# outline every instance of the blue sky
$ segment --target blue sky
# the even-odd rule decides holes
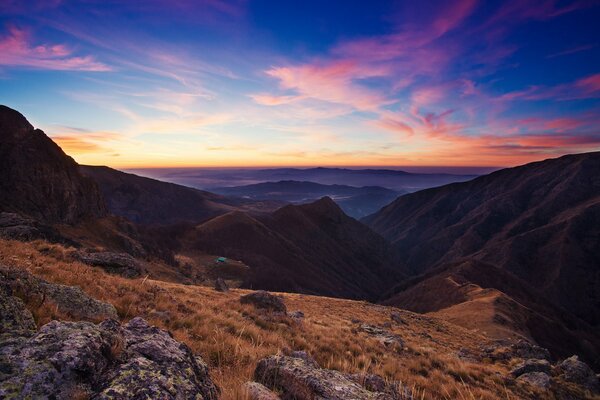
[[[472,0],[412,2],[294,1],[175,1],[153,0],[142,2],[90,1],[9,1],[0,4],[0,97],[3,103],[18,110],[47,133],[79,162],[124,167],[180,166],[389,165],[508,166],[567,153],[600,150],[600,1],[482,1]]]

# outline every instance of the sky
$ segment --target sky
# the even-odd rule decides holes
[[[396,1],[290,1],[160,0],[132,1],[4,0],[0,1],[0,102],[23,113],[33,125],[43,130],[80,163],[126,168],[151,167],[313,166],[510,166],[570,153],[600,151],[600,0],[514,0]]]

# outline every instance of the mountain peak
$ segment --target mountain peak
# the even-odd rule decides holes
[[[102,216],[106,214],[106,207],[97,187],[93,181],[79,173],[77,163],[39,129],[35,129],[22,114],[6,106],[0,106],[0,210],[20,213],[46,222],[59,223],[72,223],[84,218]]]

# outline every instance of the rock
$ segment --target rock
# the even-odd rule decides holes
[[[389,396],[383,398],[393,400],[413,400],[412,390],[406,387],[399,382],[393,381],[387,381],[379,375],[373,374],[350,374],[352,375],[347,375],[350,379],[358,383],[370,392],[383,393]]]
[[[551,385],[551,378],[546,372],[531,372],[525,373],[521,375],[517,378],[518,381],[525,382],[535,387],[542,389],[548,389]]]
[[[282,391],[284,399],[309,400],[353,400],[392,399],[388,395],[371,392],[338,371],[318,368],[299,358],[280,356],[271,356],[259,361],[254,374],[255,380],[270,388]]]
[[[65,312],[77,319],[95,320],[96,321],[104,319],[114,319],[118,318],[117,311],[113,305],[99,301],[90,297],[78,287],[64,285],[51,283],[32,275],[25,270],[0,265],[0,277],[7,288],[10,287],[11,292],[20,293],[24,296],[31,298],[35,296],[41,305],[47,299],[55,303],[61,312]]]
[[[54,228],[40,223],[32,219],[15,213],[5,212],[0,212],[0,237],[6,239],[25,241],[30,241],[38,239],[44,239],[51,242],[59,242],[72,244],[74,243],[61,236]]]
[[[118,274],[130,278],[141,276],[145,271],[142,265],[130,255],[126,253],[100,252],[93,253],[79,252],[75,254],[75,258],[88,265],[100,267],[108,272]]]
[[[263,385],[257,382],[246,382],[244,385],[244,389],[248,396],[250,400],[281,400],[280,397],[270,390]]]
[[[502,360],[507,361],[514,358],[527,359],[547,360],[550,361],[551,357],[549,352],[547,349],[540,347],[525,340],[521,339],[514,343],[500,342],[487,346],[482,349],[486,356],[493,360]]]
[[[264,309],[276,312],[287,313],[287,310],[285,305],[281,298],[271,294],[271,293],[264,291],[257,291],[246,295],[245,295],[240,298],[240,302],[243,304],[251,304],[255,307],[259,309]]]
[[[28,399],[41,398],[70,399],[77,393],[86,392],[92,399],[183,399],[212,400],[218,398],[218,390],[209,377],[205,363],[195,357],[187,346],[174,340],[167,332],[151,326],[140,318],[135,318],[123,326],[111,319],[97,325],[89,322],[63,322],[53,321],[45,325],[34,335],[22,341],[16,341],[0,347],[0,355],[6,375],[0,383],[0,398]]]
[[[524,374],[535,372],[542,372],[548,374],[551,372],[551,367],[550,363],[546,360],[541,360],[529,359],[519,364],[510,372],[513,377],[518,377]]]
[[[305,316],[303,312],[301,311],[293,311],[288,314],[289,317],[299,322],[303,320]]]
[[[585,389],[593,393],[600,393],[600,381],[592,369],[585,363],[579,360],[578,356],[575,355],[564,360],[556,366],[556,374],[565,381],[574,383],[580,385]]]
[[[362,331],[372,336],[382,343],[384,346],[388,347],[396,345],[401,348],[404,346],[404,342],[402,338],[398,335],[379,327],[367,324],[361,324],[359,328]]]
[[[223,292],[228,292],[229,290],[229,288],[224,279],[223,279],[219,277],[215,281],[215,285],[214,287],[216,291]]]
[[[290,353],[290,357],[302,359],[303,360],[308,364],[314,367],[318,368],[319,366],[315,359],[305,351],[293,351]]]
[[[404,325],[408,325],[404,320],[399,312],[393,312],[390,314],[390,318],[395,322],[398,324]]]
[[[0,335],[7,334],[14,334],[22,336],[32,334],[37,329],[32,315],[26,308],[22,300],[11,295],[10,288],[6,286],[4,282],[0,282]]]

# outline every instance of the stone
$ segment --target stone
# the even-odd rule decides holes
[[[26,270],[0,265],[0,278],[4,284],[12,293],[19,293],[28,298],[35,298],[41,304],[47,299],[51,301],[58,307],[60,311],[68,314],[77,319],[82,319],[98,321],[105,319],[114,319],[118,318],[117,311],[113,305],[99,301],[87,295],[84,291],[77,287],[51,283],[32,275]]]
[[[145,271],[142,265],[134,258],[130,255],[126,253],[100,252],[91,253],[85,252],[78,252],[73,256],[78,260],[86,264],[99,267],[110,273],[115,273],[128,278],[140,277]]]
[[[245,295],[240,298],[240,302],[243,304],[250,304],[259,309],[263,309],[276,312],[280,312],[286,314],[287,310],[285,305],[281,298],[270,293],[265,291],[258,291]]]
[[[246,382],[244,385],[244,389],[250,400],[281,400],[280,397],[270,390],[263,385],[257,382]]]
[[[315,359],[309,354],[305,351],[300,351],[296,350],[298,351],[293,351],[290,353],[290,357],[302,359],[303,360],[308,364],[314,367],[319,367],[319,366]]]
[[[543,360],[529,359],[519,364],[510,372],[513,377],[518,377],[524,374],[532,372],[542,372],[548,374],[551,372],[551,365],[547,360]]]
[[[10,289],[5,286],[3,281],[0,285],[0,335],[9,333],[21,335],[25,335],[32,334],[37,329],[32,315],[25,307],[25,305],[22,300],[10,294]]]
[[[117,321],[107,320],[98,325],[88,322],[65,322],[53,321],[43,326],[38,332],[27,338],[0,345],[0,358],[5,376],[0,382],[0,398],[22,399],[39,398],[70,399],[77,393],[88,393],[90,398],[97,400],[144,399],[151,398],[176,400],[181,399],[216,400],[220,392],[210,379],[206,365],[185,345],[174,340],[167,331],[148,325],[142,318],[135,318],[125,325],[120,325]]]
[[[551,377],[547,373],[543,372],[530,372],[520,375],[517,379],[517,381],[529,383],[532,386],[542,389],[548,389],[551,385]]]
[[[283,393],[282,398],[286,399],[307,400],[352,400],[392,399],[383,393],[375,393],[369,391],[340,372],[316,367],[299,358],[280,356],[271,356],[259,361],[254,374],[254,379],[268,388],[279,390]]]
[[[289,317],[299,322],[303,320],[305,316],[303,312],[301,311],[293,311],[288,314]]]
[[[577,384],[595,394],[600,393],[600,381],[592,369],[585,363],[579,360],[578,356],[575,355],[568,358],[559,363],[556,367],[556,374],[565,381]]]
[[[404,320],[399,312],[393,312],[389,315],[393,322],[394,322],[401,325],[409,325]]]
[[[376,326],[367,324],[361,324],[359,328],[362,331],[372,336],[385,346],[385,347],[398,346],[402,349],[404,346],[404,342],[402,338],[398,335]]]
[[[229,288],[224,279],[223,279],[219,277],[215,281],[215,285],[214,287],[216,291],[223,292],[228,292],[229,290]]]

